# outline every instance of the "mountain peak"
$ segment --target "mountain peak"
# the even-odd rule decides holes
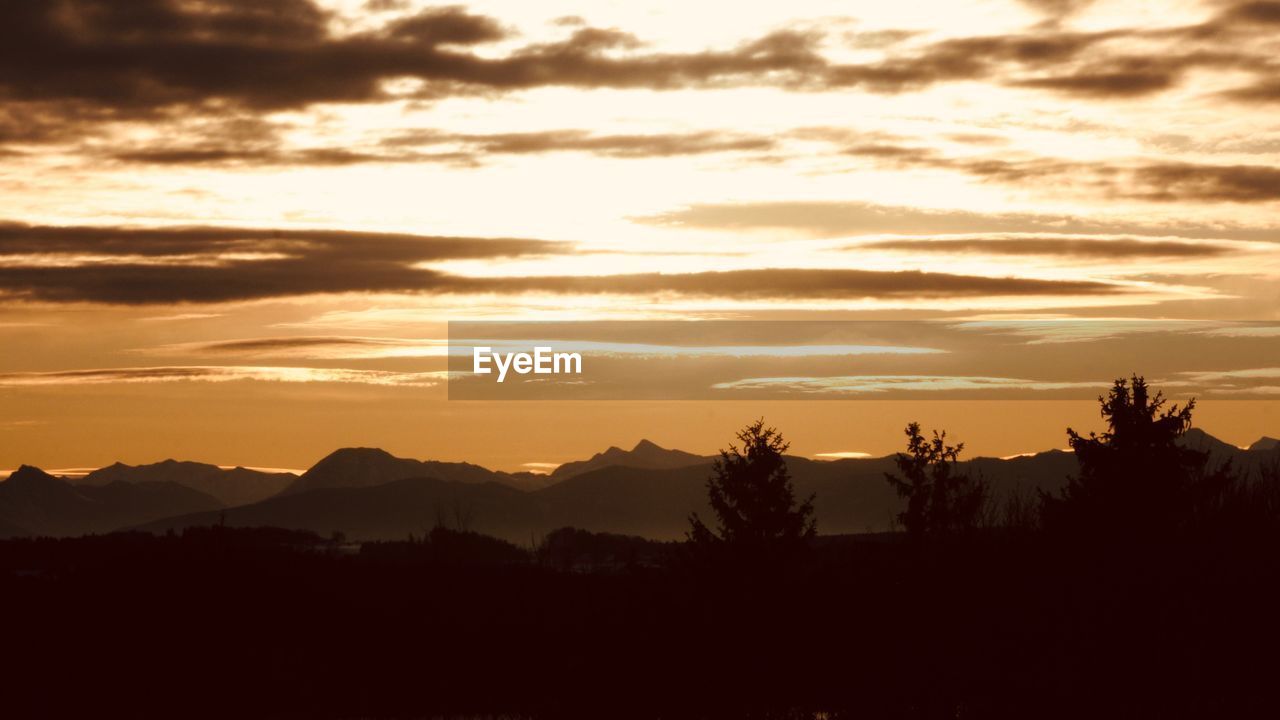
[[[317,464],[318,465],[331,460],[346,459],[374,458],[381,459],[390,458],[395,459],[392,454],[380,448],[366,447],[347,447],[335,450],[320,460]]]
[[[1199,428],[1194,427],[1187,430],[1180,439],[1182,446],[1202,451],[1233,451],[1239,449],[1235,446],[1221,440]]]
[[[8,476],[8,481],[28,482],[57,481],[58,479],[39,468],[31,465],[24,464]]]
[[[1247,450],[1254,451],[1268,451],[1280,448],[1280,439],[1273,438],[1269,436],[1263,436],[1249,446]]]
[[[667,450],[647,439],[641,439],[633,448],[630,452],[635,453],[667,452]]]
[[[399,458],[380,448],[360,447],[348,447],[333,451],[310,468],[286,489],[287,494],[322,488],[378,485],[412,477],[427,475],[423,462],[411,459]]]
[[[669,469],[710,463],[710,459],[680,450],[666,449],[647,439],[642,439],[629,451],[613,446],[587,460],[564,463],[551,472],[554,479],[561,480],[604,467],[613,466],[656,469]]]

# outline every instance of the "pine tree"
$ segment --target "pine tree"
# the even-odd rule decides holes
[[[908,438],[907,454],[899,453],[895,460],[902,477],[886,472],[886,478],[908,504],[897,518],[909,534],[917,537],[968,529],[976,525],[987,495],[985,482],[954,472],[963,443],[953,446],[946,444],[946,433],[934,431],[932,439],[924,438],[919,423],[912,422],[904,430]]]
[[[716,546],[749,555],[799,547],[816,534],[816,522],[813,516],[813,495],[797,505],[784,455],[789,445],[775,428],[766,427],[762,418],[738,432],[736,437],[741,446],[733,445],[721,452],[714,465],[714,473],[707,483],[709,502],[719,521],[716,531],[707,527],[695,512],[690,518],[691,528],[688,537],[698,547]]]
[[[1068,427],[1069,444],[1075,453],[1080,471],[1057,496],[1044,495],[1042,510],[1046,524],[1060,527],[1065,524],[1096,530],[1124,528],[1135,531],[1172,528],[1193,518],[1197,506],[1210,495],[1221,492],[1233,480],[1230,465],[1211,473],[1206,471],[1208,454],[1182,445],[1179,440],[1191,426],[1195,399],[1183,406],[1169,405],[1161,392],[1152,393],[1143,376],[1134,376],[1127,380],[1117,378],[1107,397],[1098,397],[1108,429],[1101,436],[1091,432],[1087,437]]]

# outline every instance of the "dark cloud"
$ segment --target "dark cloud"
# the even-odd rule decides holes
[[[383,25],[338,35],[336,18],[310,0],[206,0],[197,3],[178,0],[54,0],[0,3],[0,154],[28,153],[27,144],[84,142],[79,152],[120,162],[185,166],[337,166],[370,163],[441,163],[476,167],[492,155],[573,152],[628,158],[746,152],[771,160],[779,138],[722,132],[599,135],[576,129],[490,134],[418,132],[369,139],[354,145],[299,147],[263,117],[272,112],[303,109],[318,103],[370,103],[401,99],[426,101],[453,96],[490,96],[539,87],[666,89],[765,86],[816,92],[856,89],[897,94],[948,82],[979,81],[1082,98],[1123,100],[1148,96],[1180,85],[1197,68],[1219,68],[1249,73],[1253,81],[1222,95],[1238,102],[1269,103],[1280,97],[1276,65],[1255,40],[1274,35],[1280,2],[1229,4],[1203,24],[1165,28],[1127,28],[1090,32],[1070,31],[1055,22],[1014,33],[916,42],[908,30],[844,34],[845,43],[880,50],[881,59],[854,64],[833,62],[821,50],[842,37],[827,28],[778,30],[731,46],[688,52],[658,52],[624,29],[562,23],[559,40],[524,43],[503,21],[453,5],[411,13],[395,0],[378,0],[366,6]],[[878,139],[845,142],[843,152],[889,163],[953,169],[999,183],[1071,175],[1068,168],[1001,158],[960,161],[939,157],[933,151]],[[1132,194],[1127,187],[1111,187],[1107,168],[1085,167],[1075,174],[1110,192]],[[1074,0],[1036,0],[1031,4],[1058,18],[1083,4]],[[128,123],[144,123],[160,138],[142,144],[128,140]],[[1254,201],[1245,193],[1213,193],[1219,199]],[[1159,200],[1163,195],[1140,188],[1137,195]]]
[[[725,130],[660,134],[598,134],[581,128],[517,133],[472,134],[425,130],[406,131],[363,147],[282,149],[274,144],[278,128],[250,120],[236,120],[202,131],[207,138],[225,134],[225,144],[215,139],[177,146],[154,145],[113,149],[108,157],[121,162],[173,165],[289,165],[334,166],[370,163],[440,163],[478,167],[494,156],[578,152],[617,158],[652,158],[720,153],[754,153],[760,159],[772,160],[785,139],[830,143],[838,154],[861,158],[899,170],[926,169],[963,173],[983,181],[1010,184],[1053,180],[1055,188],[1162,202],[1181,201],[1216,202],[1264,202],[1280,199],[1280,171],[1265,165],[1219,165],[1184,163],[1109,164],[1041,157],[999,155],[952,157],[928,147],[903,143],[896,137],[832,127],[801,128],[781,135],[752,135]],[[996,230],[1000,227],[976,227],[977,232]],[[1119,87],[1110,87],[1108,93],[1121,94]],[[828,206],[818,209],[819,216],[825,216]],[[885,232],[900,232],[893,227],[884,227]],[[1098,80],[1104,85],[1117,79]]]
[[[1233,100],[1251,103],[1267,104],[1280,102],[1280,79],[1272,79],[1226,91],[1221,95]]]
[[[897,168],[923,168],[947,170],[966,174],[984,181],[1008,184],[1025,184],[1030,182],[1053,181],[1055,189],[1076,189],[1085,193],[1110,197],[1122,196],[1156,202],[1227,202],[1254,203],[1280,200],[1280,169],[1265,165],[1221,165],[1194,163],[1135,163],[1127,164],[1089,163],[1055,158],[1035,157],[1008,159],[1004,157],[949,157],[927,148],[878,144],[847,147],[846,154],[868,157]]]
[[[841,127],[807,127],[772,135],[755,135],[727,130],[644,134],[601,134],[582,129],[483,134],[458,133],[427,129],[401,132],[365,146],[280,149],[274,143],[278,128],[247,119],[213,125],[194,134],[212,139],[179,146],[156,145],[114,148],[108,156],[117,161],[177,165],[299,165],[328,166],[370,163],[442,163],[477,167],[493,156],[577,152],[617,158],[651,158],[719,153],[748,153],[771,162],[787,141],[828,143],[837,154],[865,159],[897,170],[926,169],[963,173],[987,182],[1014,184],[1052,180],[1055,188],[1157,201],[1258,202],[1280,199],[1275,180],[1277,171],[1268,166],[1150,163],[1123,164],[1087,163],[1074,160],[1007,154],[957,157],[883,133],[864,133]],[[1141,82],[1126,92],[1110,84],[1128,79],[1098,78],[1107,93],[1142,92]],[[1000,140],[991,136],[952,138],[967,142]],[[830,206],[816,208],[817,218],[827,217]],[[970,227],[977,232],[999,230],[1000,226]],[[1081,86],[1086,95],[1100,89]],[[899,232],[894,226],[884,226],[885,232]],[[228,142],[216,140],[222,132]]]
[[[872,91],[893,93],[922,88],[939,82],[984,79],[1000,74],[1006,67],[1036,69],[1058,66],[1075,58],[1082,52],[1108,40],[1123,36],[1123,32],[1105,32],[1083,33],[1048,30],[1019,35],[985,36],[949,39],[928,45],[912,53],[891,57],[879,63],[830,66],[820,82],[829,87],[859,86]]]
[[[1143,240],[1127,238],[1088,239],[1053,237],[1020,237],[1016,238],[916,239],[898,239],[872,242],[849,246],[850,250],[869,248],[899,250],[915,252],[977,253],[991,255],[1045,255],[1105,259],[1195,257],[1220,256],[1234,251],[1230,248],[1207,243]]]
[[[1143,55],[1118,55],[1087,63],[1066,73],[1014,80],[1007,83],[1015,86],[1054,90],[1066,94],[1102,98],[1123,98],[1143,96],[1171,88],[1181,80],[1187,71],[1197,68],[1212,68],[1259,70],[1259,58],[1246,53],[1230,51],[1192,50],[1187,52]]]
[[[400,132],[365,148],[283,148],[274,142],[255,137],[244,139],[232,137],[175,145],[152,145],[111,150],[109,158],[122,162],[169,165],[296,165],[333,166],[372,163],[439,163],[479,167],[491,156],[578,152],[616,158],[651,158],[733,152],[761,152],[774,149],[778,145],[776,138],[723,131],[659,134],[596,134],[581,128],[536,132],[483,134],[464,134],[425,130]]]
[[[440,286],[443,275],[416,267],[419,263],[464,258],[495,258],[569,252],[571,244],[521,239],[487,239],[330,231],[211,228],[132,229],[128,228],[35,226],[11,223],[0,225],[0,257],[10,256],[10,262],[0,264],[0,287],[8,297],[59,302],[83,301],[124,304],[179,302],[215,302],[318,293],[418,291]],[[75,258],[87,255],[100,256],[97,262],[76,264]],[[31,261],[32,257],[70,260],[65,263]]]
[[[647,51],[640,39],[622,29],[574,26],[563,40],[532,43],[497,52],[481,52],[477,47],[514,37],[500,21],[452,5],[394,18],[381,27],[343,36],[332,33],[333,17],[309,0],[207,0],[197,3],[174,0],[54,0],[0,3],[0,96],[8,107],[57,114],[86,123],[134,119],[156,121],[202,113],[260,112],[302,108],[314,103],[375,102],[389,99],[385,81],[414,78],[422,83],[415,96],[425,98],[548,87],[667,89],[732,85],[770,85],[815,91],[856,86],[879,92],[902,92],[945,81],[993,79],[1063,92],[1126,96],[1150,92],[1175,84],[1188,68],[1226,59],[1237,51],[1235,43],[1223,53],[1183,51],[1152,54],[1148,67],[1134,69],[1134,57],[1108,55],[1106,43],[1155,36],[1155,31],[1068,32],[1052,26],[1008,35],[949,39],[911,48],[901,44],[909,35],[897,30],[877,39],[889,54],[881,61],[859,64],[832,63],[819,51],[827,39],[821,31],[779,30],[726,49],[670,53]],[[1222,32],[1263,27],[1274,22],[1277,3],[1247,3],[1224,10],[1208,24],[1159,31],[1160,36],[1182,45],[1190,38],[1211,39]],[[1236,63],[1266,73],[1264,61],[1241,55]],[[1076,3],[1038,2],[1059,12]],[[1086,50],[1090,65],[1076,66]],[[377,11],[395,4],[378,2]]]
[[[634,134],[600,135],[584,130],[558,130],[558,131],[480,135],[444,135],[439,139],[444,142],[455,142],[474,147],[477,153],[484,155],[505,154],[532,154],[550,152],[580,151],[615,157],[655,157],[737,151],[759,151],[773,149],[777,142],[771,137],[744,135],[725,131],[666,134]]]
[[[130,305],[185,302],[208,303],[327,293],[484,293],[665,294],[742,298],[848,298],[965,297],[989,295],[1065,295],[1114,293],[1123,289],[1104,283],[967,276],[938,273],[778,268],[680,274],[653,273],[593,276],[462,277],[420,267],[421,263],[452,258],[489,258],[565,251],[564,244],[525,240],[487,240],[305,231],[236,230],[212,228],[140,230],[83,227],[62,228],[13,225],[0,226],[0,252],[11,259],[0,265],[0,284],[9,298],[54,302],[89,302]],[[107,257],[107,261],[75,262],[75,257],[89,254]],[[30,258],[65,257],[73,262],[34,262]]]
[[[293,336],[244,339],[194,344],[181,349],[202,352],[235,354],[246,353],[260,353],[328,348],[373,348],[404,345],[405,340],[339,336]]]
[[[400,18],[375,31],[337,37],[328,30],[329,15],[307,0],[264,0],[250,4],[226,0],[186,3],[175,0],[138,0],[126,3],[103,0],[55,0],[45,3],[23,2],[0,4],[0,91],[11,101],[55,101],[113,108],[116,113],[140,115],[212,102],[262,110],[296,108],[319,102],[365,102],[385,99],[384,80],[413,77],[426,83],[424,97],[478,89],[505,90],[544,86],[674,88],[771,73],[821,70],[824,62],[814,49],[815,35],[780,31],[721,52],[613,54],[640,46],[637,38],[621,30],[582,27],[562,41],[531,44],[494,57],[476,53],[468,47],[506,38],[509,34],[496,20],[451,7]]]
[[[341,166],[377,163],[437,163],[473,166],[479,164],[480,159],[474,152],[426,152],[406,151],[391,153],[335,148],[284,149],[226,146],[209,144],[192,146],[165,146],[113,151],[109,157],[118,162],[158,165],[281,166]]]
[[[387,27],[387,33],[391,38],[409,40],[433,46],[443,44],[471,45],[493,42],[507,38],[510,34],[499,23],[490,18],[469,14],[461,7],[447,7],[430,9],[410,17],[394,21]]]
[[[1164,90],[1172,86],[1177,78],[1176,73],[1170,70],[1157,68],[1152,70],[1118,71],[1105,70],[1093,72],[1087,71],[1069,75],[1038,78],[1018,81],[1012,84],[1023,87],[1054,90],[1068,94],[1101,98],[1110,97],[1119,98],[1143,96]]]
[[[996,278],[910,271],[885,272],[850,269],[807,269],[772,268],[764,269],[678,274],[651,273],[603,276],[521,277],[494,279],[456,279],[453,286],[460,291],[537,292],[588,294],[670,294],[748,299],[764,298],[809,299],[925,298],[1031,295],[1090,295],[1123,292],[1118,286],[1086,281],[1054,281],[1006,277]]]
[[[1262,25],[1280,25],[1280,2],[1266,1],[1262,2],[1246,2],[1230,6],[1220,17],[1220,21],[1244,23],[1252,23]]]
[[[1185,222],[1165,225],[1117,222],[1072,216],[1016,213],[990,214],[953,210],[937,210],[856,202],[775,201],[751,203],[713,203],[697,204],[655,215],[633,218],[635,222],[729,231],[762,230],[785,231],[818,237],[882,234],[949,234],[993,232],[1087,234],[1118,234],[1174,236],[1197,239],[1230,239],[1280,242],[1280,228],[1254,228]]]
[[[1141,167],[1134,171],[1135,186],[1133,194],[1142,198],[1161,201],[1212,201],[1259,202],[1280,200],[1280,168],[1258,165],[1213,165],[1182,163],[1166,163]]]
[[[572,246],[568,243],[523,239],[500,239],[424,236],[406,234],[311,230],[205,227],[139,228],[117,227],[47,226],[9,222],[0,224],[0,254],[79,254],[147,256],[156,257],[203,253],[262,252],[305,253],[339,262],[366,257],[376,261],[418,262],[434,260],[507,257],[567,252]]]
[[[397,358],[418,358],[444,354],[446,339],[420,339],[385,337],[337,336],[276,336],[206,342],[176,343],[138,349],[134,351],[150,355],[186,357],[229,356],[259,359],[362,360]]]

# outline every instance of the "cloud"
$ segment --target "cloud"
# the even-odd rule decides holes
[[[1066,281],[1008,277],[988,277],[914,271],[872,271],[853,269],[815,269],[770,268],[760,269],[678,274],[647,273],[599,276],[541,276],[498,278],[453,278],[454,290],[476,292],[538,292],[588,294],[669,294],[740,299],[824,299],[925,298],[1044,295],[1101,295],[1124,292],[1124,287],[1089,281]]]
[[[1269,1],[1247,0],[1249,1],[1229,5],[1225,11],[1220,15],[1218,21],[1224,22],[1251,23],[1261,25],[1280,25],[1280,2]]]
[[[1176,320],[1141,318],[1045,318],[1041,319],[1004,319],[967,321],[954,325],[957,329],[976,332],[987,335],[1004,335],[1026,339],[1026,345],[1052,345],[1083,342],[1088,343],[1137,335],[1170,335],[1213,334],[1213,330],[1221,326],[1219,321]]]
[[[412,16],[395,20],[387,28],[386,32],[391,38],[409,40],[432,46],[444,44],[461,45],[471,45],[495,42],[509,37],[511,33],[493,19],[468,13],[463,7],[431,8]]]
[[[890,272],[849,269],[770,268],[676,274],[646,273],[600,276],[538,276],[478,277],[454,275],[423,267],[422,263],[461,258],[496,258],[569,252],[569,244],[534,240],[431,237],[392,234],[217,228],[136,228],[36,226],[12,223],[0,226],[0,287],[9,299],[135,305],[174,303],[212,303],[319,294],[362,293],[470,294],[550,293],[556,294],[673,295],[734,298],[928,298],[1023,295],[1098,295],[1124,292],[1124,287],[1097,282],[972,276],[912,271]]]
[[[222,341],[169,344],[141,351],[154,355],[227,355],[262,358],[349,359],[444,357],[447,353],[448,340],[338,336],[286,336],[228,340]]]
[[[1093,4],[1094,0],[1019,0],[1024,4],[1046,15],[1057,18],[1073,15]]]
[[[722,79],[821,69],[824,63],[813,47],[816,37],[782,30],[724,51],[613,54],[638,48],[640,40],[622,30],[579,27],[563,40],[523,45],[505,53],[479,54],[472,48],[512,37],[499,21],[455,7],[438,8],[395,19],[374,30],[338,36],[330,30],[330,14],[307,0],[265,0],[248,5],[230,0],[184,3],[173,0],[140,0],[126,4],[87,0],[63,0],[49,3],[5,3],[0,10],[0,87],[11,100],[66,103],[113,108],[117,113],[143,115],[166,109],[197,106],[214,100],[233,106],[264,110],[296,108],[320,102],[368,102],[389,99],[384,81],[409,77],[427,84],[418,95],[428,98],[487,89],[501,91],[544,86],[651,88],[689,87]]]
[[[714,389],[736,391],[775,391],[805,395],[847,395],[880,394],[891,392],[938,392],[1019,390],[1024,391],[1049,391],[1083,389],[1094,390],[1106,383],[1067,381],[1046,381],[1001,377],[914,375],[870,375],[865,376],[801,377],[773,377],[751,378],[715,384]]]
[[[1259,202],[1280,200],[1280,169],[1272,166],[1254,165],[1212,165],[1185,163],[1161,163],[1138,168],[1134,173],[1136,184],[1133,194],[1146,199],[1162,201],[1206,201]]]
[[[1053,181],[1056,188],[1074,188],[1085,194],[1107,197],[1119,196],[1154,202],[1226,202],[1253,203],[1280,200],[1280,169],[1267,165],[1228,165],[1182,162],[1089,163],[1050,157],[1031,157],[1011,159],[1001,156],[947,157],[932,149],[881,143],[848,145],[843,154],[865,157],[895,169],[936,169],[966,174],[981,181],[1015,185],[1036,181]]]
[[[872,249],[899,250],[913,252],[963,253],[968,254],[1057,256],[1098,259],[1157,258],[1194,258],[1219,256],[1240,251],[1237,247],[1204,242],[1149,240],[1130,237],[1089,238],[1054,236],[1025,236],[1019,237],[943,239],[921,239],[909,238],[875,241],[848,246],[847,250]]]
[[[421,263],[453,259],[486,259],[566,253],[573,247],[568,243],[520,239],[490,239],[311,230],[195,227],[159,228],[71,227],[0,223],[0,292],[12,298],[60,302],[82,301],[128,305],[179,302],[216,302],[323,293],[445,290],[445,275],[418,267]]]
[[[1255,368],[1219,371],[1186,371],[1179,373],[1195,381],[1240,380],[1257,379],[1273,379],[1280,378],[1280,367],[1270,367],[1268,368]]]
[[[221,313],[178,313],[175,314],[145,317],[137,319],[140,322],[184,322],[198,320],[212,319],[225,316]]]
[[[1280,79],[1268,79],[1224,92],[1223,95],[1230,99],[1250,103],[1267,104],[1280,102]]]
[[[448,375],[442,372],[426,372],[414,373],[336,368],[230,366],[172,366],[73,370],[50,372],[18,372],[0,373],[0,387],[44,387],[123,384],[188,382],[227,382],[248,380],[293,383],[351,383],[373,385],[430,387],[440,385]]]
[[[0,222],[0,254],[85,254],[158,257],[195,254],[249,252],[315,253],[338,262],[368,257],[383,260],[413,261],[507,257],[567,252],[572,247],[569,243],[535,240],[424,236],[407,234],[298,229],[277,229],[181,226],[164,228],[36,225],[14,222]]]
[[[371,163],[435,163],[478,166],[491,156],[579,152],[614,158],[651,158],[733,152],[761,152],[774,149],[779,142],[774,138],[724,131],[641,134],[599,134],[579,129],[518,133],[466,134],[416,130],[393,134],[366,148],[286,148],[277,142],[264,142],[261,138],[200,140],[180,144],[117,148],[110,151],[108,158],[123,162],[168,165],[301,165],[334,166]]]
[[[1186,392],[1198,392],[1215,395],[1252,396],[1270,397],[1280,395],[1280,386],[1269,384],[1280,378],[1280,367],[1259,367],[1243,369],[1203,371],[1184,371],[1176,373],[1181,379],[1169,379],[1162,384],[1170,387],[1186,388]]]
[[[894,164],[909,167],[933,168],[961,172],[985,181],[1013,184],[1053,179],[1060,186],[1076,186],[1089,193],[1111,197],[1118,195],[1155,202],[1229,202],[1250,203],[1280,200],[1280,169],[1267,165],[1226,165],[1184,162],[1087,163],[1048,157],[1036,157],[1013,160],[997,157],[949,158],[928,150],[921,149],[914,152],[897,152],[884,154]]]
[[[526,338],[450,337],[448,351],[453,358],[471,358],[474,346],[489,347],[501,352],[526,351],[533,343],[554,342],[557,351],[577,352],[594,357],[630,357],[659,358],[668,357],[703,358],[808,358],[889,355],[929,355],[947,352],[936,348],[905,345],[877,344],[817,344],[795,343],[761,345],[745,344],[673,344],[656,340],[649,342],[625,342],[532,337]],[[472,331],[484,333],[484,326],[472,326]]]
[[[827,91],[858,87],[872,92],[899,93],[955,81],[988,81],[1093,97],[1135,97],[1175,86],[1192,68],[1226,66],[1255,74],[1260,89],[1275,81],[1273,66],[1240,38],[1265,35],[1275,22],[1276,3],[1245,3],[1227,8],[1206,23],[1163,29],[1128,28],[1091,32],[1066,31],[1052,24],[1022,32],[908,44],[905,31],[883,31],[868,40],[884,57],[863,63],[837,63],[822,53],[834,39],[817,30],[779,29],[725,48],[678,52],[658,52],[624,29],[571,25],[558,40],[520,43],[518,32],[497,19],[454,6],[407,12],[388,2],[371,8],[375,25],[355,32],[338,32],[343,23],[311,0],[211,0],[195,3],[172,0],[57,0],[0,3],[0,143],[48,142],[92,135],[106,124],[133,121],[173,123],[199,118],[256,118],[275,111],[303,109],[320,103],[366,103],[496,94],[546,87],[666,90],[764,85],[802,91]],[[131,148],[119,152],[121,159],[167,163],[258,162],[350,163],[379,160],[333,147],[288,153],[277,147],[222,147],[212,146]],[[1041,0],[1034,4],[1060,17],[1081,5],[1073,0]],[[587,143],[583,151],[627,152],[608,143],[599,149]],[[1140,54],[1131,53],[1136,43],[1164,43]],[[1241,90],[1232,96],[1248,100],[1260,91]]]
[[[1215,238],[1280,242],[1280,228],[1256,228],[1183,222],[1167,225],[1101,220],[1076,216],[1020,213],[985,214],[960,210],[939,210],[858,202],[822,201],[767,201],[762,202],[700,203],[653,215],[633,217],[632,221],[649,224],[731,231],[761,230],[788,231],[816,237],[830,237],[883,234],[946,234],[999,232],[1178,236],[1193,239]]]
[[[534,154],[550,152],[582,151],[611,157],[655,157],[735,151],[756,151],[772,149],[776,144],[774,138],[739,134],[727,131],[710,131],[668,134],[596,134],[581,128],[540,132],[488,134],[431,134],[415,133],[403,134],[384,141],[384,145],[457,143],[471,147],[477,155],[512,154]]]
[[[1089,97],[1118,97],[1123,98],[1144,96],[1168,89],[1176,83],[1177,75],[1172,69],[1157,67],[1143,70],[1135,69],[1128,70],[1109,68],[1089,70],[1071,74],[1019,80],[1011,83],[1015,86],[1058,91],[1065,94]]]

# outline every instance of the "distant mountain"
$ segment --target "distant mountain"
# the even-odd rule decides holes
[[[77,487],[63,479],[55,477],[35,467],[24,465],[0,483],[0,533],[65,536],[107,532],[168,516],[218,508],[222,505],[213,497],[172,482],[111,483],[106,485]]]
[[[550,477],[496,472],[468,463],[447,463],[399,458],[379,449],[349,448],[329,454],[278,496],[233,508],[199,507],[137,521],[137,527],[156,532],[225,521],[238,527],[265,525],[323,533],[342,531],[352,540],[397,539],[427,531],[438,524],[485,533],[523,545],[561,527],[636,535],[661,540],[683,539],[691,511],[711,520],[705,493],[711,458],[659,447],[644,440],[629,452],[614,447],[585,461],[567,464]],[[891,528],[902,503],[883,476],[897,469],[892,456],[824,461],[788,456],[787,463],[799,498],[814,494],[819,533],[836,534],[882,531]],[[138,515],[150,514],[163,502],[143,507],[141,498],[107,498],[107,488],[77,487],[24,467],[15,488],[30,487],[25,494],[42,496],[41,513],[0,512],[0,530],[71,533],[81,526],[104,527],[110,523],[95,521],[93,503],[135,507]],[[1007,459],[978,457],[961,463],[960,470],[983,478],[997,500],[1018,496],[1033,502],[1038,491],[1057,492],[1078,469],[1074,454],[1057,450]],[[1243,450],[1197,430],[1187,433],[1183,443],[1210,453],[1213,465],[1228,461],[1247,475],[1280,462],[1280,447],[1264,443],[1260,449]],[[0,509],[14,505],[0,499]],[[533,482],[554,482],[542,488]]]
[[[530,473],[506,473],[489,470],[480,466],[462,462],[422,461],[396,457],[383,450],[374,448],[345,448],[335,451],[318,462],[284,490],[284,494],[295,494],[319,489],[372,487],[410,478],[427,478],[469,484],[479,484],[493,482],[519,489],[542,487],[547,483],[547,477]]]
[[[1193,427],[1185,432],[1178,442],[1185,447],[1208,453],[1211,462],[1215,464],[1235,456],[1242,451],[1239,447],[1222,441],[1199,428]]]
[[[1280,447],[1280,439],[1264,436],[1249,446],[1247,450],[1254,451],[1273,451]]]
[[[232,506],[254,503],[277,494],[298,479],[293,473],[271,473],[252,470],[241,467],[226,469],[213,465],[194,462],[181,462],[170,459],[157,463],[134,466],[117,463],[91,472],[75,484],[82,486],[96,486],[119,482],[129,484],[163,482],[175,483],[213,497],[223,505]]]
[[[524,545],[564,526],[666,540],[683,539],[691,511],[711,518],[706,496],[709,458],[683,453],[701,462],[674,468],[650,468],[609,465],[577,474],[541,490],[522,492],[493,482],[477,484],[419,477],[362,487],[328,488],[285,494],[251,506],[165,519],[143,525],[144,530],[161,531],[225,521],[234,526],[269,525],[327,533],[340,530],[353,540],[404,538],[410,533],[421,534],[439,522],[452,527],[462,526]],[[814,494],[820,533],[830,534],[881,531],[890,527],[902,503],[883,476],[895,468],[892,458],[819,461],[789,456],[788,464],[799,497]],[[1058,488],[1075,467],[1074,455],[1058,451],[1010,460],[979,458],[964,465],[982,476],[1000,493]]]
[[[68,535],[94,531],[85,529],[93,526],[101,511],[94,501],[79,493],[66,482],[32,466],[23,465],[0,484],[0,522],[21,528],[35,534]]]
[[[615,446],[593,456],[588,460],[571,462],[560,465],[551,475],[555,480],[562,480],[610,466],[620,467],[654,469],[668,469],[710,464],[713,458],[677,450],[665,449],[650,441],[643,439],[629,452]]]

